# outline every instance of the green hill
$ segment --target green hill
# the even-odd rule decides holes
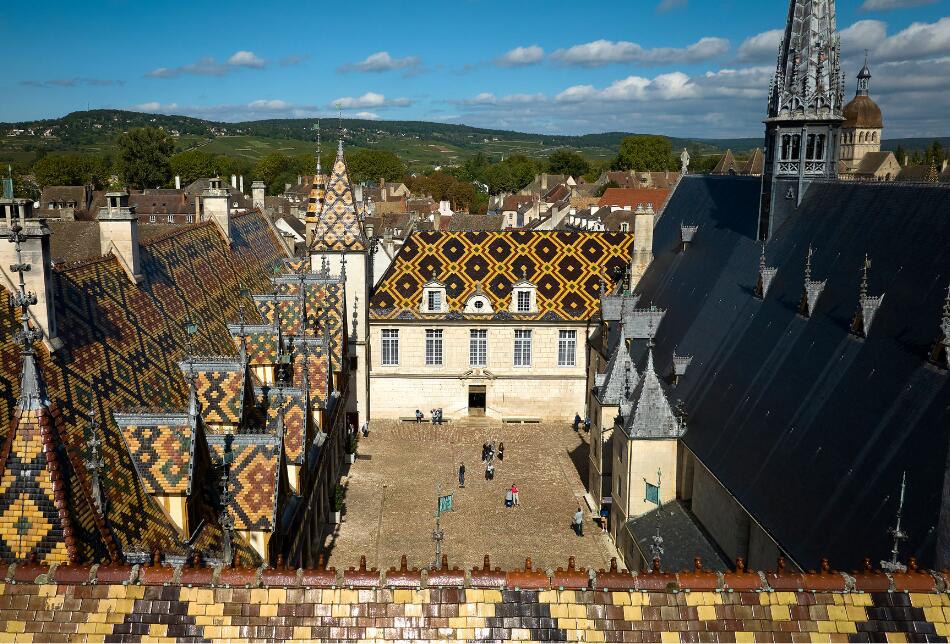
[[[270,152],[279,150],[292,154],[310,152],[314,147],[314,119],[277,119],[232,123],[211,121],[184,116],[155,114],[118,110],[91,110],[70,113],[60,118],[0,124],[0,162],[30,163],[40,152],[64,151],[110,153],[117,135],[132,128],[148,126],[161,127],[175,136],[180,150],[199,147],[208,151],[255,161]],[[622,139],[631,133],[611,132],[578,136],[533,134],[423,121],[377,121],[353,119],[325,119],[322,123],[324,140],[336,141],[342,124],[349,146],[394,150],[411,167],[457,164],[480,151],[495,159],[516,154],[543,158],[561,147],[573,148],[592,160],[607,160],[615,155]],[[761,137],[726,139],[694,139],[670,138],[675,151],[685,146],[694,157],[721,154],[727,147],[740,156],[761,145]],[[900,144],[909,151],[930,144],[926,139],[896,139],[884,142],[885,149],[892,149]]]

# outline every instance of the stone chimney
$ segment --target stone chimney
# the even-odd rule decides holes
[[[204,220],[213,220],[218,226],[230,244],[232,237],[230,217],[231,212],[229,192],[222,187],[220,178],[215,177],[210,180],[208,188],[201,193],[201,197]]]
[[[142,264],[139,258],[139,219],[135,212],[135,208],[129,207],[129,193],[123,192],[106,192],[106,208],[100,208],[96,218],[99,222],[99,245],[103,255],[111,251],[131,280],[137,284],[146,278],[142,273]]]
[[[17,291],[18,277],[9,268],[17,262],[15,246],[8,238],[13,225],[19,225],[25,238],[21,245],[23,262],[31,265],[30,271],[23,273],[27,291],[36,294],[37,304],[30,307],[31,322],[44,333],[44,342],[50,351],[55,351],[64,345],[58,337],[53,296],[50,238],[51,232],[44,219],[33,219],[33,201],[26,199],[2,199],[0,203],[0,208],[3,212],[3,220],[0,224],[0,282],[11,294]]]
[[[180,175],[176,175],[175,178],[175,187],[176,191],[181,189],[181,179]]]
[[[253,207],[263,212],[265,204],[265,194],[266,186],[263,181],[258,180],[251,183],[252,203]]]
[[[231,176],[231,187],[235,189],[237,189],[238,185],[237,184],[237,175],[233,174]]]
[[[243,196],[244,192],[244,179],[243,175],[239,175],[238,182],[239,180],[239,191]]]
[[[632,292],[653,260],[653,250],[654,211],[650,208],[645,209],[639,205],[634,214],[634,241],[631,262],[630,283],[629,287]]]

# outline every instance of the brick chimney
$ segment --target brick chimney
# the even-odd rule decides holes
[[[631,260],[631,276],[629,288],[633,291],[653,259],[653,247],[654,213],[652,208],[645,209],[639,204],[634,214],[634,237],[633,252]]]
[[[0,284],[11,293],[17,290],[18,278],[9,268],[17,262],[15,246],[9,239],[10,228],[15,224],[21,226],[26,239],[21,245],[23,262],[31,265],[31,269],[23,274],[27,291],[36,294],[37,304],[30,308],[32,323],[43,332],[45,344],[50,351],[55,351],[64,345],[58,337],[54,301],[54,292],[52,284],[52,267],[50,245],[51,232],[44,219],[33,218],[33,201],[25,199],[1,199],[0,205],[4,218],[0,224]]]
[[[214,177],[209,182],[209,187],[201,193],[201,197],[204,220],[211,219],[216,223],[230,244],[232,237],[230,217],[230,197],[227,189],[222,187],[220,178]]]
[[[100,245],[103,255],[111,251],[115,255],[123,269],[134,283],[141,283],[144,278],[141,269],[139,242],[138,217],[135,213],[135,209],[129,205],[129,196],[126,191],[110,192],[106,194],[107,205],[100,209],[97,218],[99,223]]]
[[[263,181],[258,180],[253,182],[251,186],[252,200],[253,207],[258,209],[262,212],[264,212],[265,202],[265,194],[266,186]]]

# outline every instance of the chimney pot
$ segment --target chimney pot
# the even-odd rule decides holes
[[[237,177],[234,173],[231,176],[231,184],[232,188],[237,188]]]
[[[180,175],[176,175],[175,178],[175,187],[176,191],[181,189],[181,179]]]

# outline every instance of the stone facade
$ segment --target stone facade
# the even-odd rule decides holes
[[[371,361],[371,395],[374,418],[392,418],[412,416],[417,408],[427,415],[432,408],[441,408],[447,418],[469,415],[469,395],[475,387],[484,387],[486,416],[497,418],[530,417],[549,419],[572,419],[575,413],[583,413],[585,373],[584,348],[586,325],[565,322],[561,324],[478,322],[451,323],[439,320],[429,324],[392,322],[373,324],[370,342],[374,349]],[[515,330],[531,331],[531,366],[514,367]],[[399,359],[397,365],[382,365],[382,334],[384,329],[399,331]],[[486,330],[487,360],[485,366],[472,366],[470,359],[470,335],[472,330]],[[442,330],[442,365],[426,365],[426,330]],[[574,366],[558,366],[558,344],[561,331],[573,331],[575,335]]]

